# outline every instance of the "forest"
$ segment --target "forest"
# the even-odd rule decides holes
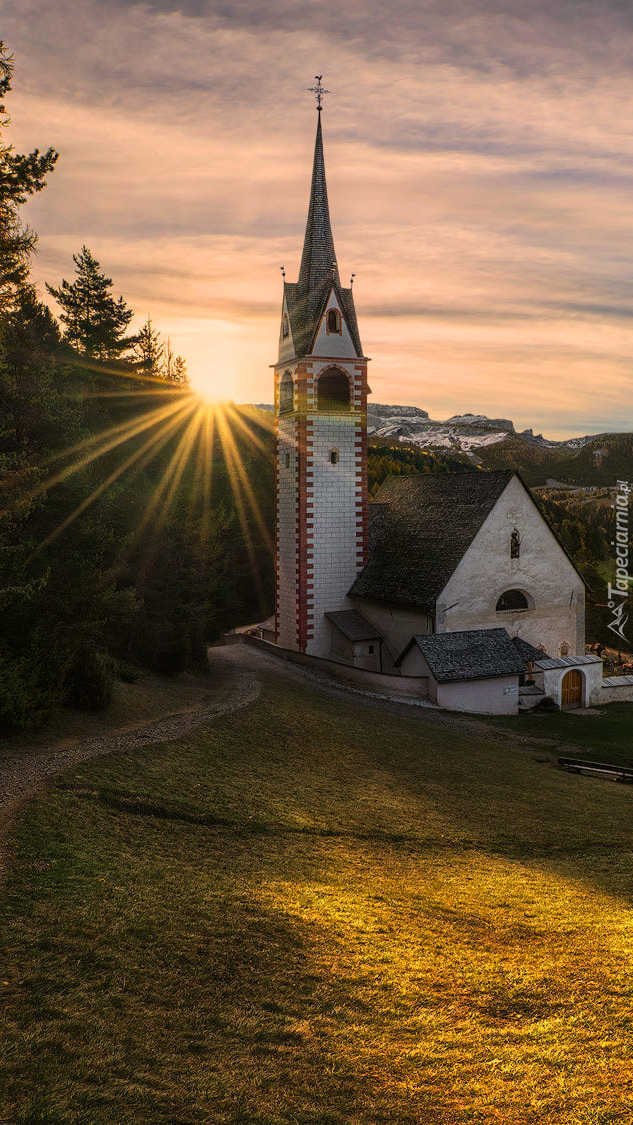
[[[59,157],[52,149],[20,155],[3,139],[0,145],[0,607],[0,729],[38,724],[60,703],[98,709],[108,704],[116,677],[135,676],[140,663],[169,675],[206,662],[206,645],[225,627],[271,611],[272,468],[270,422],[257,412],[230,407],[213,411],[192,393],[187,381],[186,363],[154,329],[150,318],[135,335],[128,330],[133,313],[87,246],[77,249],[68,278],[46,287],[60,311],[58,319],[38,297],[29,273],[38,238],[23,221],[22,208],[30,196],[44,189]],[[0,124],[3,138],[10,123],[4,104],[13,79],[13,59],[4,46],[0,48]]]

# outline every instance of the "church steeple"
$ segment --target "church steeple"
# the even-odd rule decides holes
[[[322,76],[316,76],[317,125],[308,214],[298,282],[284,281],[278,358],[275,366],[274,412],[276,435],[275,640],[281,647],[327,658],[332,646],[330,614],[349,610],[348,592],[367,559],[367,361],[359,339],[352,288],[342,288],[336,263],[326,184],[321,118]]]
[[[329,282],[335,281],[340,286],[340,280],[334,246],[329,210],[325,169],[321,120],[321,108],[319,104],[318,111],[318,120],[315,144],[310,199],[303,250],[298,281],[298,286],[303,294],[322,289]]]

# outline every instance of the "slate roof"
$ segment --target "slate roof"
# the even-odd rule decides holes
[[[311,188],[304,243],[298,281],[299,287],[302,291],[320,289],[324,283],[334,281],[340,285],[340,279],[337,266],[329,210],[322,137],[321,114],[318,114],[318,122],[315,143]]]
[[[437,599],[485,520],[514,474],[512,470],[494,472],[468,471],[453,474],[421,475],[388,478],[377,493],[377,505],[370,505],[370,556],[368,562],[350,589],[351,596],[417,608],[433,613]]]
[[[435,680],[439,683],[457,682],[519,674],[525,672],[525,663],[504,628],[493,628],[414,636],[396,662],[398,666],[405,654],[415,643],[421,652]]]
[[[338,281],[333,281],[331,274],[329,280],[316,288],[308,290],[302,289],[299,283],[284,282],[284,293],[296,356],[301,357],[311,354],[313,341],[331,291],[333,287],[345,318],[358,357],[363,355],[352,292],[349,288],[343,288]]]
[[[512,642],[524,661],[534,662],[547,657],[548,655],[544,650],[535,647],[521,637],[516,636],[512,638]]]
[[[364,618],[358,611],[351,610],[349,611],[327,612],[325,616],[346,638],[353,642],[383,638],[381,632]]]
[[[309,206],[298,283],[284,283],[284,292],[295,350],[298,357],[310,354],[318,325],[333,286],[342,310],[358,356],[363,356],[351,287],[346,289],[341,286],[334,245],[328,202],[321,121],[319,113],[315,145]]]
[[[535,662],[540,670],[548,670],[562,668],[573,668],[582,665],[602,663],[601,658],[590,654],[565,657],[549,657],[541,653],[539,657]]]

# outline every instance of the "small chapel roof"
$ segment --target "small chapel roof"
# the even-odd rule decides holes
[[[439,683],[455,682],[519,674],[525,671],[525,663],[504,628],[480,629],[414,636],[396,662],[397,666],[414,643],[419,648],[434,679]]]
[[[433,612],[436,601],[485,520],[513,476],[513,470],[489,472],[471,470],[459,473],[431,475],[425,474],[388,478],[379,489],[375,505],[370,505],[370,558],[351,588],[350,596],[413,607]]]
[[[378,629],[364,618],[362,614],[354,610],[327,612],[325,616],[349,641],[356,642],[381,639],[382,635]]]

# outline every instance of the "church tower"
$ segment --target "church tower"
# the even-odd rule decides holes
[[[352,607],[346,596],[367,557],[367,361],[362,352],[351,289],[341,286],[330,219],[325,172],[320,104],[324,92],[318,77],[315,89],[318,116],[309,207],[298,282],[284,282],[278,360],[274,366],[275,382],[274,406],[276,439],[275,636],[281,647],[325,657],[330,652],[330,626],[324,614]]]

